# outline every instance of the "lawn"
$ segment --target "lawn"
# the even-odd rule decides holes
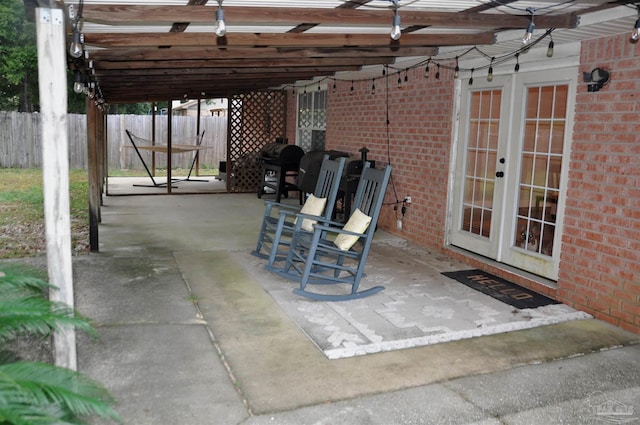
[[[0,259],[28,257],[44,254],[46,247],[44,225],[43,192],[42,173],[40,169],[14,169],[0,168]],[[89,247],[88,202],[87,170],[70,170],[70,202],[72,246],[74,256],[88,253]]]

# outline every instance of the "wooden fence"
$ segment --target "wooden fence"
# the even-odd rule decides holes
[[[41,134],[39,114],[35,113],[0,112],[0,168],[40,168],[42,163]],[[152,115],[108,115],[107,122],[108,163],[111,170],[126,169],[144,169],[125,132],[126,129],[151,144],[152,136]],[[200,167],[217,167],[220,161],[226,161],[227,117],[203,116],[200,120],[200,132],[205,131],[202,145],[209,148],[199,151]],[[87,152],[86,115],[70,114],[68,118],[69,138],[69,163],[71,168],[87,169]],[[172,121],[172,140],[174,144],[196,144],[197,117],[173,116]],[[156,132],[155,143],[159,145],[167,143],[168,116],[156,116]],[[172,167],[189,168],[193,159],[194,151],[173,155]],[[156,153],[156,168],[166,168],[166,154]],[[151,151],[140,151],[147,164],[151,164]]]

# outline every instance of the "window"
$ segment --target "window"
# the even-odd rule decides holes
[[[297,144],[306,152],[314,150],[325,150],[326,111],[326,90],[320,90],[312,92],[305,92],[298,95]]]

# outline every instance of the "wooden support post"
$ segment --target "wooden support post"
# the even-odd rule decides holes
[[[44,214],[46,234],[46,247],[49,282],[59,289],[50,292],[50,299],[74,306],[72,271],[69,186],[67,106],[66,49],[64,30],[64,18],[63,9],[36,8],[36,19],[40,109],[42,136],[42,162],[44,193]],[[54,332],[55,364],[76,371],[77,363],[75,332],[72,328]]]
[[[167,128],[167,194],[172,192],[172,137],[172,100],[168,100],[168,108],[167,117],[168,121]]]
[[[154,146],[156,145],[156,113],[157,105],[154,101],[152,104],[152,130],[151,145]],[[152,168],[151,166],[152,172],[152,176],[155,177],[156,175],[156,155],[155,151],[151,151]]]
[[[98,225],[100,221],[100,192],[99,171],[98,126],[102,125],[102,121],[99,117],[99,112],[93,101],[88,98],[86,106],[87,114],[87,134],[88,156],[88,181],[89,203],[89,214],[90,252],[99,252],[99,236]]]
[[[197,127],[196,132],[196,145],[199,140],[200,140],[201,124],[201,100],[199,97],[197,105],[197,119],[196,123]],[[196,176],[199,176],[199,167],[200,161],[199,150],[196,150],[195,155],[196,161],[195,166],[196,172]]]

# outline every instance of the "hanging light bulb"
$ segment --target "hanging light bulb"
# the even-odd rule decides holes
[[[371,94],[375,95],[376,88],[375,83],[375,79],[372,80]]]
[[[76,29],[75,29],[72,35],[72,40],[69,49],[69,54],[74,58],[80,58],[83,54],[83,38],[81,33]]]
[[[215,34],[219,37],[224,37],[226,34],[226,25],[224,16],[224,12],[221,5],[221,1],[218,8],[216,11],[216,21]]]
[[[493,57],[492,56],[491,63],[488,69],[487,80],[489,82],[493,81],[493,67],[492,65],[495,59],[495,57]]]
[[[397,2],[396,0],[395,5],[394,14],[392,22],[392,28],[390,33],[390,37],[394,40],[399,40],[401,36],[400,19],[400,15],[399,17],[398,10]]]
[[[547,51],[546,56],[550,58],[553,57],[554,51],[554,43],[552,37],[549,42]]]
[[[431,58],[429,58],[426,65],[425,70],[425,78],[429,78],[430,74],[430,69],[429,64],[431,60]]]
[[[526,10],[531,16],[531,18],[529,24],[528,24],[526,29],[525,34],[522,39],[522,43],[526,45],[530,43],[532,39],[534,30],[535,29],[534,18],[535,9],[531,8],[527,8]]]
[[[519,72],[520,67],[519,60],[519,53],[516,53],[515,56],[516,60],[516,64],[514,68],[514,72]]]
[[[636,42],[640,39],[640,18],[638,18],[635,23],[634,28],[631,35],[631,41],[635,43]],[[640,12],[640,5],[639,7],[639,14]]]
[[[456,80],[459,76],[459,72],[460,70],[459,65],[458,58],[456,55],[456,64],[454,70],[454,78],[456,78]]]
[[[438,79],[440,78],[440,64],[438,64],[440,63],[436,64],[436,71],[435,78]]]
[[[470,86],[473,85],[473,74],[475,69],[473,68],[472,67],[471,72],[470,78],[468,83]]]
[[[80,71],[76,71],[75,74],[75,78],[74,87],[73,85],[74,92],[79,94],[83,93],[85,87],[82,75]]]
[[[353,94],[354,90],[354,82],[353,80],[351,81],[350,94]]]

